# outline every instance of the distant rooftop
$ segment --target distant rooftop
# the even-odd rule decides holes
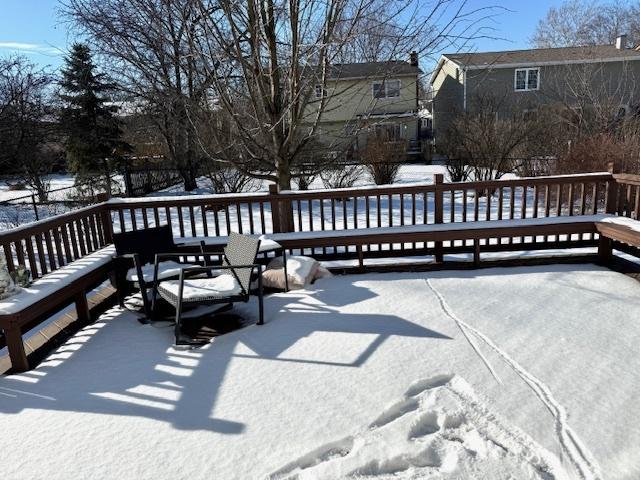
[[[406,61],[384,61],[382,62],[348,63],[340,64],[334,64],[329,66],[328,77],[332,79],[340,79],[368,77],[376,77],[394,75],[418,75],[422,73],[421,69],[417,65],[413,65]]]
[[[461,53],[443,54],[450,60],[462,65],[479,66],[499,65],[529,63],[533,64],[540,63],[553,63],[576,62],[590,60],[604,60],[627,59],[635,57],[640,58],[640,50],[625,48],[619,49],[614,45],[594,45],[592,46],[551,48],[471,53]]]

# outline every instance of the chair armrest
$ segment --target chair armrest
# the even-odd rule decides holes
[[[262,266],[259,264],[248,264],[244,265],[219,265],[191,267],[187,267],[180,270],[185,273],[204,273],[208,271],[226,269],[231,270],[235,268],[244,268],[242,269],[251,268],[259,268]]]
[[[118,264],[120,260],[132,260],[135,267],[139,285],[144,285],[144,280],[142,272],[142,264],[139,253],[132,253],[128,254],[115,255],[113,258]],[[119,272],[124,274],[124,278],[126,281],[126,272]],[[118,270],[117,265],[115,270]],[[118,275],[118,273],[115,274]]]

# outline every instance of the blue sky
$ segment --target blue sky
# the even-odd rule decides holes
[[[62,63],[62,54],[73,38],[67,31],[67,26],[61,22],[56,13],[58,0],[0,0],[0,57],[12,53],[20,53],[28,55],[35,63],[57,67]],[[509,10],[500,15],[495,21],[488,25],[496,30],[491,34],[505,40],[481,39],[476,42],[476,51],[482,51],[527,48],[538,20],[543,17],[550,6],[560,4],[562,0],[537,0],[530,2],[519,0],[470,0],[469,5],[473,8],[490,5],[500,5]]]

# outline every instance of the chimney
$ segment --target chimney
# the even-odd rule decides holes
[[[419,65],[418,54],[415,50],[410,53],[409,60],[410,65],[413,66],[417,67]]]
[[[615,45],[617,50],[622,50],[627,48],[627,35],[625,34],[620,34],[616,39],[616,43]]]

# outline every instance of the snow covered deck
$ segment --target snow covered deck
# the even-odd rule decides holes
[[[623,479],[640,477],[640,403],[640,356],[636,353],[640,335],[640,284],[626,276],[590,264],[420,273],[339,276],[319,281],[312,289],[267,297],[264,327],[251,326],[218,338],[200,350],[172,349],[171,328],[141,326],[130,313],[114,308],[70,340],[33,371],[0,379],[1,471],[2,478],[225,479],[284,478],[335,479],[359,475],[377,478],[592,478]],[[240,311],[249,317],[256,310],[247,304]]]

